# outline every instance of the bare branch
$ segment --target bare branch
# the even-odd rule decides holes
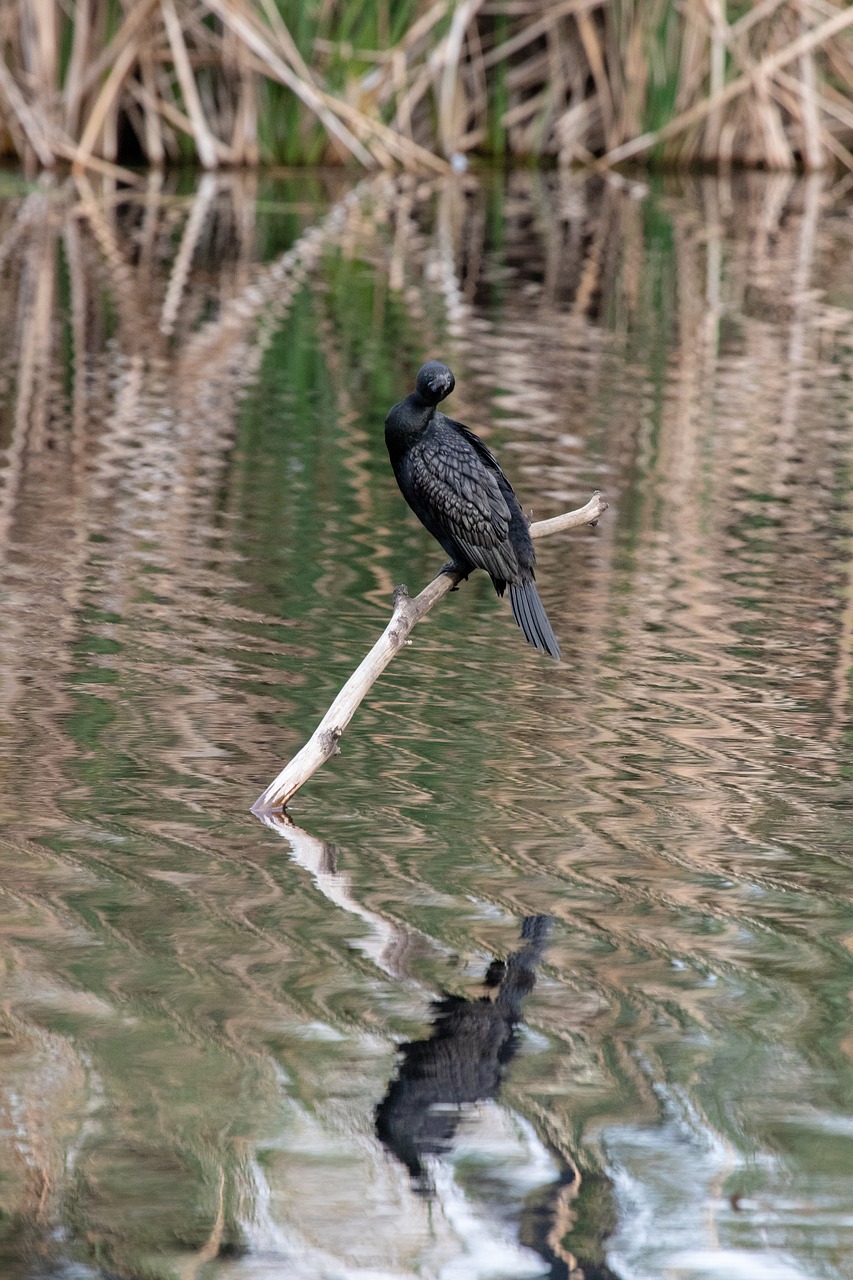
[[[364,697],[393,658],[407,642],[410,633],[440,599],[460,582],[458,574],[439,574],[416,598],[410,597],[404,585],[395,590],[392,617],[382,635],[340,691],[310,739],[285,767],[255,802],[251,811],[259,815],[282,809],[309,778],[339,750],[337,743]],[[584,525],[594,525],[608,506],[597,491],[583,508],[530,525],[531,537],[538,538]]]

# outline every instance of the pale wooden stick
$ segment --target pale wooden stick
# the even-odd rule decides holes
[[[340,691],[310,739],[258,798],[251,811],[259,815],[282,809],[305,782],[329,759],[338,752],[337,743],[364,697],[393,658],[407,642],[410,633],[440,599],[460,582],[459,576],[451,573],[438,574],[418,596],[411,598],[405,586],[396,588],[391,620],[380,638]],[[596,522],[608,506],[597,491],[584,507],[544,521],[533,523],[530,527],[531,537],[538,538]]]
[[[34,110],[30,108],[16,81],[4,61],[0,58],[0,91],[7,101],[27,139],[35,152],[41,165],[46,168],[52,167],[56,160],[41,121]]]
[[[799,64],[800,93],[802,98],[803,162],[807,172],[818,171],[826,167],[827,161],[822,143],[822,130],[817,100],[815,67],[813,50],[800,55]],[[809,27],[806,12],[801,4],[799,17],[801,30],[807,31]]]
[[[133,36],[121,49],[99,94],[90,112],[74,157],[73,167],[76,174],[82,172],[95,148],[104,123],[111,108],[121,93],[125,81],[138,57],[141,36]]]
[[[457,106],[460,97],[464,100],[464,85],[458,73],[466,30],[476,15],[483,0],[462,0],[456,6],[449,31],[443,46],[443,62],[438,98],[438,128],[440,140],[445,156],[449,158],[458,148],[458,139],[466,124],[464,105],[461,120]]]
[[[203,167],[208,170],[216,168],[219,162],[216,140],[207,122],[201,102],[184,36],[182,24],[175,9],[174,0],[161,0],[160,7],[187,115],[191,121],[199,159]]]

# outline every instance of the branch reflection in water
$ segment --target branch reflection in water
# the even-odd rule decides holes
[[[594,1256],[581,1259],[583,1271],[577,1272],[578,1258],[566,1249],[566,1240],[573,1224],[581,1174],[573,1158],[508,1107],[489,1107],[498,1097],[503,1077],[518,1049],[524,1002],[534,988],[550,934],[551,918],[540,914],[522,920],[520,946],[503,959],[495,958],[485,972],[482,997],[447,995],[431,1001],[431,1035],[402,1044],[396,1075],[376,1109],[375,1124],[378,1138],[405,1167],[418,1194],[438,1198],[442,1214],[457,1227],[465,1250],[462,1275],[481,1274],[477,1267],[519,1268],[512,1274],[538,1276],[545,1274],[529,1255],[532,1250],[547,1262],[550,1280],[567,1280],[570,1274],[590,1280],[610,1280],[613,1274],[601,1260],[604,1238],[612,1223],[605,1178],[591,1170],[582,1176],[598,1188],[598,1239],[592,1222],[587,1243]],[[397,979],[407,978],[405,958],[432,944],[428,938],[416,940],[404,930],[363,907],[355,898],[348,876],[337,869],[338,851],[295,825],[286,815],[266,814],[259,820],[288,840],[295,861],[311,873],[319,892],[369,926],[369,937],[352,942]],[[587,1204],[596,1204],[590,1186],[584,1187]],[[457,1161],[447,1160],[455,1144]]]

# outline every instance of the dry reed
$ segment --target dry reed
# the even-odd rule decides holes
[[[295,0],[96,0],[19,0],[2,8],[0,78],[0,146],[33,166],[49,167],[64,160],[131,180],[126,166],[192,160],[210,169],[267,162],[355,161],[362,166],[440,171],[468,152],[502,158],[551,158],[562,166],[597,159],[608,166],[647,153],[668,164],[758,165],[778,169],[853,166],[853,7],[833,0],[759,0],[732,19],[725,0],[646,0],[403,0],[392,12],[370,0],[326,0],[313,17]]]

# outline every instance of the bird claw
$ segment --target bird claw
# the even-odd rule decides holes
[[[445,574],[455,575],[459,575],[461,580],[467,580],[468,574],[462,573],[459,567],[454,561],[450,561],[441,567],[437,576],[441,576]],[[451,591],[456,591],[460,588],[458,583],[451,587]]]

